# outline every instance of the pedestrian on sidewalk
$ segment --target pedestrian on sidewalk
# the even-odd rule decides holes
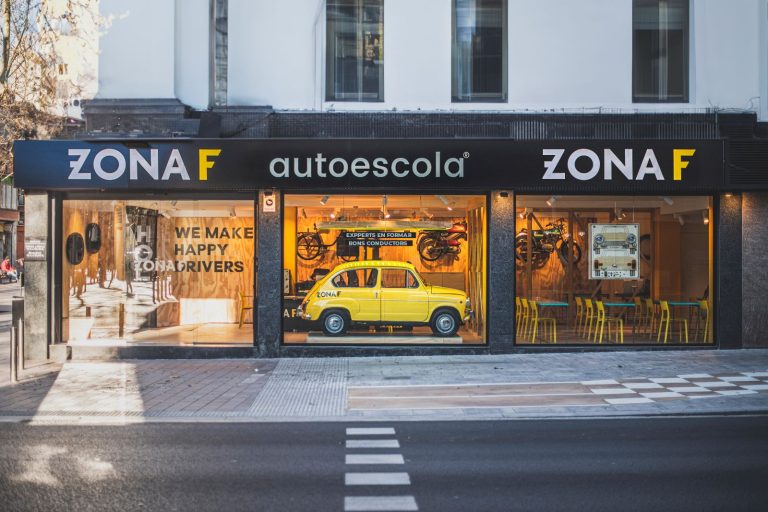
[[[0,264],[0,271],[4,272],[8,277],[14,281],[18,281],[18,275],[15,269],[11,266],[10,260],[7,255]]]

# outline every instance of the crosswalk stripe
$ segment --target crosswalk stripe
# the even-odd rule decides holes
[[[375,472],[371,473],[345,473],[345,485],[349,486],[356,485],[411,485],[409,474],[405,472]]]
[[[364,440],[353,439],[351,440],[346,440],[346,448],[399,448],[400,446],[397,439],[368,439]]]
[[[347,454],[345,460],[346,464],[405,464],[402,454]]]
[[[395,429],[390,427],[384,428],[346,428],[346,435],[395,435]]]
[[[345,497],[345,511],[352,512],[385,511],[419,511],[414,496],[356,496],[354,497]]]

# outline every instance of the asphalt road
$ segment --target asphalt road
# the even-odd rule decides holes
[[[436,511],[599,511],[651,510],[655,511],[764,510],[768,501],[768,417],[729,417],[721,418],[673,418],[602,420],[396,423],[154,424],[127,426],[38,426],[0,423],[0,510],[186,510],[316,511],[414,509]],[[345,485],[345,474],[366,473],[346,479],[369,478],[371,471],[390,475],[373,477],[398,480],[397,485]],[[394,427],[394,434],[354,433],[348,427]],[[369,464],[349,456],[368,454],[391,456]],[[371,440],[383,441],[388,447],[351,447]]]

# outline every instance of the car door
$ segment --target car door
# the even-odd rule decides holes
[[[397,268],[383,268],[381,272],[381,321],[396,324],[400,322],[426,322],[429,308],[428,295],[422,284],[409,269]]]
[[[337,304],[349,310],[353,321],[378,321],[380,317],[380,301],[378,295],[378,269],[372,268],[359,268],[344,271],[331,278],[331,283],[338,291],[338,295],[335,300]]]

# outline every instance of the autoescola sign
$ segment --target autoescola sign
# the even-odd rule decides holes
[[[304,188],[308,185],[333,189],[363,188],[450,189],[501,189],[549,191],[555,189],[580,190],[618,192],[717,190],[723,186],[723,141],[570,141],[521,141],[502,139],[316,139],[304,140],[282,139],[237,140],[203,139],[179,141],[174,139],[150,141],[17,141],[14,147],[16,186],[27,189],[69,190],[88,189],[115,190],[240,190]]]

